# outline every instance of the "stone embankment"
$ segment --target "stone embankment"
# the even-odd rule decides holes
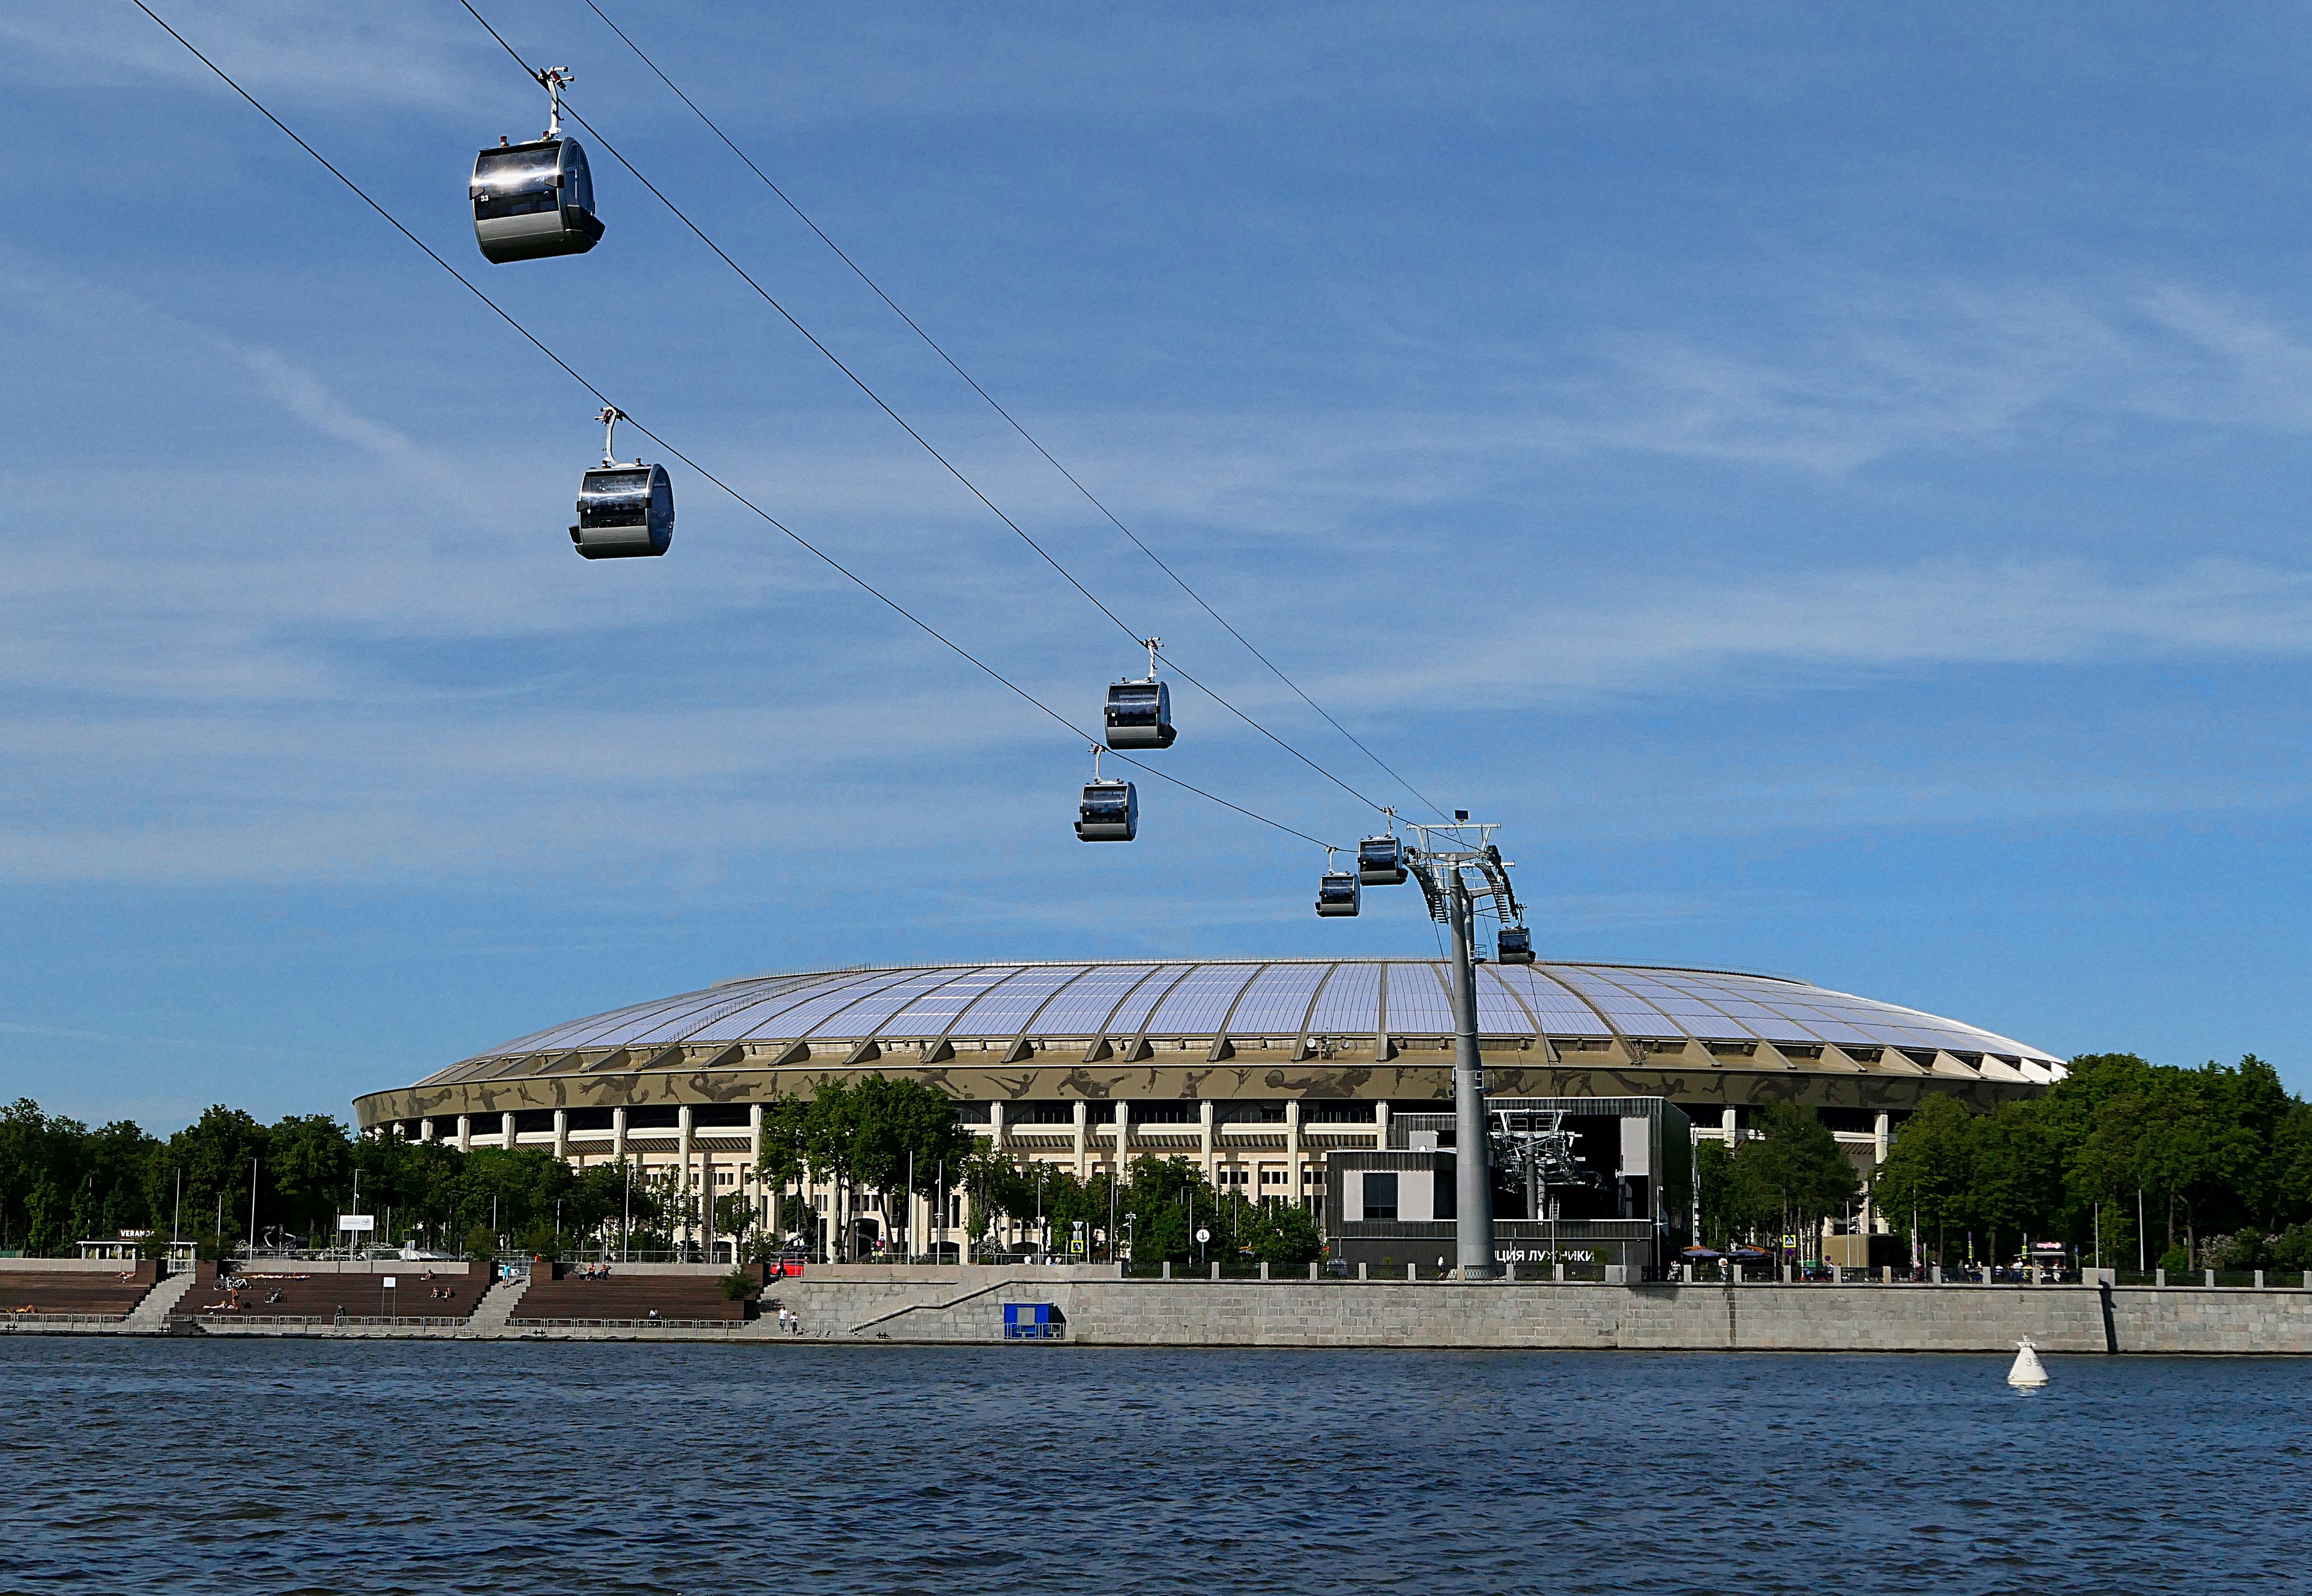
[[[45,1314],[0,1319],[0,1329],[19,1333],[290,1335],[330,1338],[699,1340],[859,1345],[1003,1343],[1007,1304],[1050,1304],[1063,1341],[1096,1347],[1887,1352],[2004,1352],[2027,1337],[2045,1351],[2067,1353],[2312,1354],[2312,1290],[2298,1287],[1901,1285],[1618,1285],[1427,1281],[1122,1279],[1112,1268],[811,1266],[801,1278],[773,1278],[758,1319],[725,1326],[685,1328],[556,1321],[545,1329],[507,1317],[525,1289],[521,1280],[497,1283],[467,1320],[202,1323],[181,1317],[188,1275],[164,1278],[123,1319],[50,1322]],[[708,1273],[706,1266],[661,1266],[652,1273]]]
[[[769,1301],[800,1316],[803,1334],[813,1339],[979,1343],[1002,1339],[1005,1303],[1050,1303],[1065,1320],[1064,1339],[1097,1346],[1922,1352],[2007,1350],[2027,1337],[2044,1349],[2067,1352],[2312,1353],[2312,1292],[2300,1288],[2116,1287],[2089,1286],[1589,1285],[1537,1283],[1130,1280],[1088,1269],[877,1269],[861,1267],[810,1270],[803,1278],[775,1282]]]

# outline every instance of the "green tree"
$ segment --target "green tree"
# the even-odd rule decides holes
[[[270,1220],[286,1225],[291,1231],[324,1243],[333,1234],[335,1218],[350,1199],[355,1164],[351,1138],[342,1123],[327,1115],[286,1116],[268,1129],[267,1164],[258,1172],[259,1226]],[[374,1212],[390,1198],[372,1188],[364,1191],[364,1210]]]
[[[254,1172],[260,1175],[269,1142],[267,1128],[246,1112],[220,1104],[209,1107],[193,1125],[173,1135],[156,1156],[151,1169],[151,1187],[172,1190],[174,1173],[182,1171],[184,1229],[206,1256],[220,1257],[248,1238],[250,1183]]]
[[[1284,1199],[1267,1198],[1252,1207],[1239,1228],[1240,1240],[1256,1259],[1288,1274],[1300,1272],[1322,1256],[1323,1247],[1314,1219],[1301,1205]]]
[[[1197,1164],[1183,1156],[1162,1159],[1145,1156],[1133,1162],[1127,1204],[1133,1224],[1131,1263],[1134,1272],[1155,1273],[1163,1262],[1183,1263],[1194,1260],[1199,1251],[1193,1234],[1199,1227],[1209,1228],[1219,1217],[1220,1200]]]
[[[1814,1110],[1782,1102],[1767,1104],[1753,1123],[1757,1135],[1743,1142],[1734,1154],[1731,1171],[1737,1209],[1747,1209],[1755,1223],[1770,1223],[1808,1239],[1818,1231],[1817,1220],[1841,1213],[1860,1195],[1861,1182],[1854,1166]]]
[[[1887,1156],[1876,1173],[1872,1188],[1878,1210],[1900,1225],[1915,1214],[1921,1226],[1932,1225],[1935,1236],[1934,1260],[1945,1261],[1948,1226],[1954,1222],[1965,1224],[1975,1183],[1976,1145],[1975,1116],[1954,1097],[1938,1093],[1924,1098],[1916,1111],[1900,1126]]]
[[[2001,1255],[2000,1236],[2002,1230],[2019,1239],[2027,1234],[2046,1237],[2060,1222],[2066,1206],[2063,1151],[2037,1100],[2009,1102],[1973,1124],[1974,1164],[1966,1212],[1986,1229],[1986,1255],[1994,1264]]]

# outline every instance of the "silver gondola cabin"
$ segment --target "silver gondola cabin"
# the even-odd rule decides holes
[[[477,245],[487,260],[498,264],[588,252],[600,240],[605,229],[597,215],[587,157],[577,141],[559,136],[559,91],[571,78],[565,69],[552,68],[538,75],[554,99],[549,129],[537,141],[483,149],[477,157],[469,188]]]
[[[1149,675],[1144,680],[1123,680],[1109,686],[1105,705],[1105,743],[1111,749],[1168,749],[1176,740],[1177,732],[1170,720],[1169,686],[1157,676],[1157,654],[1160,639],[1143,640],[1149,651]]]
[[[1082,789],[1080,815],[1074,828],[1080,842],[1133,842],[1136,835],[1137,803],[1135,788],[1126,780],[1096,778]]]
[[[1362,884],[1381,885],[1403,885],[1408,879],[1401,842],[1395,835],[1365,837],[1360,842],[1358,851],[1358,876]]]
[[[598,418],[606,425],[605,456],[601,465],[584,471],[576,506],[578,519],[568,530],[578,553],[590,559],[664,555],[670,544],[675,515],[670,478],[662,465],[617,462],[610,454],[610,433],[623,414],[608,407]]]
[[[1320,917],[1355,917],[1360,911],[1360,876],[1355,871],[1328,871],[1321,876],[1316,904],[1317,914]]]
[[[1535,961],[1528,929],[1520,926],[1506,926],[1500,929],[1497,940],[1497,962],[1502,964],[1532,964]]]

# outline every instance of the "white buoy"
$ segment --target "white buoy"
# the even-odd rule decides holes
[[[2047,1372],[2037,1356],[2034,1345],[2027,1338],[2018,1343],[2019,1351],[2006,1379],[2011,1386],[2025,1388],[2045,1386],[2048,1382]]]

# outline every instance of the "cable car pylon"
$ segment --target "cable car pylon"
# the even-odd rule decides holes
[[[1407,822],[1421,841],[1405,850],[1406,864],[1421,885],[1432,917],[1450,926],[1452,940],[1452,1007],[1455,1026],[1456,1190],[1456,1260],[1462,1280],[1493,1278],[1497,1272],[1483,1065],[1478,1043],[1473,925],[1476,893],[1492,896],[1505,927],[1524,918],[1510,885],[1507,865],[1492,839],[1498,824],[1470,822],[1467,810],[1456,810],[1452,823],[1432,824]],[[1478,879],[1475,888],[1467,876],[1473,871]]]

